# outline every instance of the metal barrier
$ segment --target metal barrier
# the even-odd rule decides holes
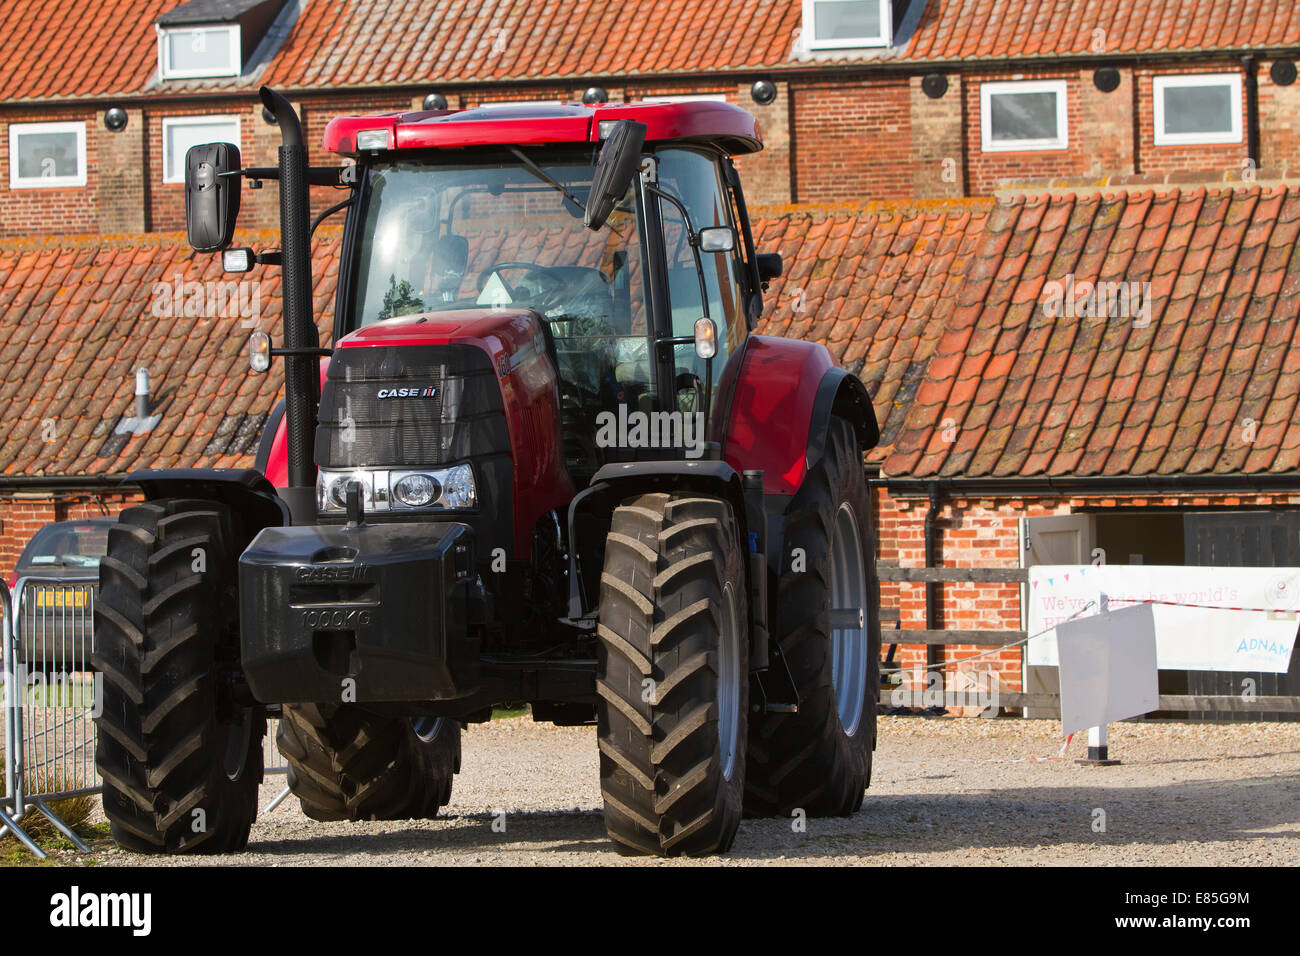
[[[103,789],[94,764],[96,733],[93,721],[96,703],[102,700],[99,676],[92,669],[95,591],[92,582],[65,583],[25,580],[19,589],[16,611],[6,583],[0,580],[0,615],[3,619],[0,659],[3,663],[3,738],[4,792],[0,797],[0,837],[10,831],[29,851],[43,859],[46,855],[18,823],[31,808],[40,812],[83,853],[90,849],[47,805],[51,801],[98,793]],[[266,774],[286,773],[287,767],[275,743],[276,720],[270,720],[262,748]],[[264,812],[269,812],[287,795],[282,792]]]

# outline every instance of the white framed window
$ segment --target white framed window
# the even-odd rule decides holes
[[[1060,150],[1068,148],[1067,86],[1065,80],[1017,81],[983,83],[980,88],[981,116],[981,147],[984,152]]]
[[[802,0],[802,21],[801,36],[809,49],[817,50],[888,46],[892,43],[892,0]]]
[[[228,142],[240,147],[240,118],[232,116],[188,116],[184,117],[163,118],[162,126],[163,183],[184,183],[186,153],[192,146],[216,142]]]
[[[1242,82],[1240,73],[1166,76],[1153,78],[1154,145],[1220,144],[1241,142],[1243,137],[1242,116]]]
[[[13,124],[9,126],[10,189],[72,187],[80,187],[86,185],[86,130],[84,122],[51,122],[45,123]]]
[[[176,79],[238,76],[242,68],[240,28],[238,24],[222,25],[158,27],[158,57],[161,79]]]

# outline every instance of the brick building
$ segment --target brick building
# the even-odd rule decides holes
[[[873,396],[883,442],[867,459],[875,485],[881,564],[1020,567],[1022,561],[1086,563],[1097,546],[1111,563],[1201,564],[1190,542],[1207,517],[1230,515],[1238,527],[1292,517],[1300,500],[1300,183],[1236,189],[1148,188],[931,202],[758,208],[755,241],[784,255],[788,271],[770,289],[758,331],[825,341],[837,362],[860,376]],[[237,312],[212,318],[157,315],[157,283],[220,281],[216,259],[190,255],[177,235],[0,241],[0,399],[11,412],[0,446],[0,571],[6,572],[37,522],[119,508],[132,494],[116,477],[136,466],[250,466],[278,389],[277,377],[248,373],[244,350],[248,327]],[[1019,629],[1022,625],[1017,584],[937,586],[931,607],[922,585],[885,584],[886,628]],[[315,307],[328,340],[339,238],[326,227],[316,240]],[[132,429],[134,370],[141,364],[150,369],[155,426],[139,433]],[[1041,519],[1072,524],[1069,555],[1031,553]],[[1024,662],[1014,648],[984,660],[1009,690],[1020,687]],[[258,285],[261,327],[272,329],[279,318],[278,288],[272,275]],[[1134,297],[1102,315],[1097,283],[1138,283]],[[897,634],[901,663],[924,664],[927,650]],[[1300,565],[1294,534],[1274,563]],[[264,247],[274,234],[245,233],[238,241]],[[949,646],[950,658],[973,649]]]
[[[683,0],[638,0],[598,10],[573,0],[517,5],[495,0],[469,7],[440,0],[63,0],[13,0],[0,11],[0,34],[8,38],[0,63],[0,160],[0,235],[154,232],[181,228],[180,162],[189,143],[215,139],[237,140],[247,164],[269,164],[276,141],[255,94],[263,82],[287,93],[301,109],[313,149],[328,119],[340,113],[525,101],[697,96],[726,98],[756,113],[768,148],[744,163],[752,202],[831,202],[989,195],[1007,181],[1145,176],[1190,181],[1248,180],[1300,165],[1300,90],[1293,61],[1300,50],[1300,10],[1288,0],[1151,0],[1142,4],[1045,0],[730,0],[706,5]],[[275,190],[245,194],[245,225],[275,226]]]
[[[440,96],[452,107],[511,101],[687,95],[724,96],[758,115],[768,149],[743,161],[760,245],[786,256],[786,276],[772,285],[759,331],[821,340],[872,392],[884,439],[867,463],[875,478],[883,564],[1018,567],[1046,519],[1067,525],[1075,554],[1102,547],[1111,562],[1194,563],[1190,530],[1207,515],[1240,514],[1242,527],[1294,511],[1300,499],[1300,425],[1292,424],[1300,385],[1300,178],[1283,170],[1300,164],[1300,87],[1288,65],[1300,44],[1300,12],[1283,0],[1064,5],[1046,0],[883,0],[874,36],[816,36],[823,0],[744,5],[742,14],[677,0],[610,7],[598,15],[575,3],[453,5],[412,0],[328,4],[321,0],[154,0],[47,3],[16,1],[0,10],[0,31],[16,39],[0,57],[0,165],[0,334],[0,397],[10,414],[0,442],[0,571],[7,574],[30,533],[46,521],[117,510],[134,495],[117,477],[134,467],[250,465],[276,396],[277,379],[245,371],[246,324],[237,314],[195,319],[156,315],[157,284],[221,283],[218,262],[183,249],[181,186],[166,180],[188,137],[236,126],[245,164],[271,164],[276,140],[254,95],[262,82],[286,91],[303,113],[312,146],[337,113],[410,108]],[[1017,629],[1022,625],[1016,585],[885,585],[891,628]],[[1072,296],[1099,281],[1142,287],[1138,314],[1081,315]],[[243,193],[243,243],[274,247],[276,190]],[[328,225],[318,234],[315,307],[328,334],[338,237]],[[132,428],[134,370],[149,367],[158,422],[138,433]],[[257,285],[261,328],[279,323],[275,275]],[[1017,689],[1024,663],[1014,649],[985,661]],[[184,77],[185,44],[206,30],[201,75]],[[28,131],[63,150],[46,166]],[[1188,130],[1188,104],[1201,104],[1205,128]],[[925,662],[925,647],[902,645],[901,661]],[[1192,186],[1228,179],[1242,188]]]

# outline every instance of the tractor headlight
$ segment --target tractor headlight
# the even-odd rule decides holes
[[[432,504],[439,497],[441,490],[439,483],[429,475],[416,473],[404,476],[393,483],[392,488],[394,500],[410,507],[425,507]]]
[[[477,506],[476,486],[472,467],[466,463],[447,468],[411,470],[370,469],[342,470],[319,469],[317,481],[317,503],[321,513],[343,513],[346,509],[346,490],[349,481],[357,481],[361,484],[364,506],[367,511],[452,510],[472,509]]]
[[[477,507],[476,489],[472,470],[469,465],[461,464],[448,470],[443,483],[443,496],[447,507],[462,509]]]

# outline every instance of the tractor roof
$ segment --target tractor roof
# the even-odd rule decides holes
[[[340,117],[328,123],[324,136],[324,149],[355,155],[358,132],[387,130],[390,149],[450,148],[496,145],[526,145],[598,142],[612,121],[628,119],[647,124],[647,143],[680,142],[711,143],[732,154],[760,151],[762,144],[754,116],[737,106],[717,101],[672,101],[668,102],[587,105],[511,104],[462,110],[421,111]]]

